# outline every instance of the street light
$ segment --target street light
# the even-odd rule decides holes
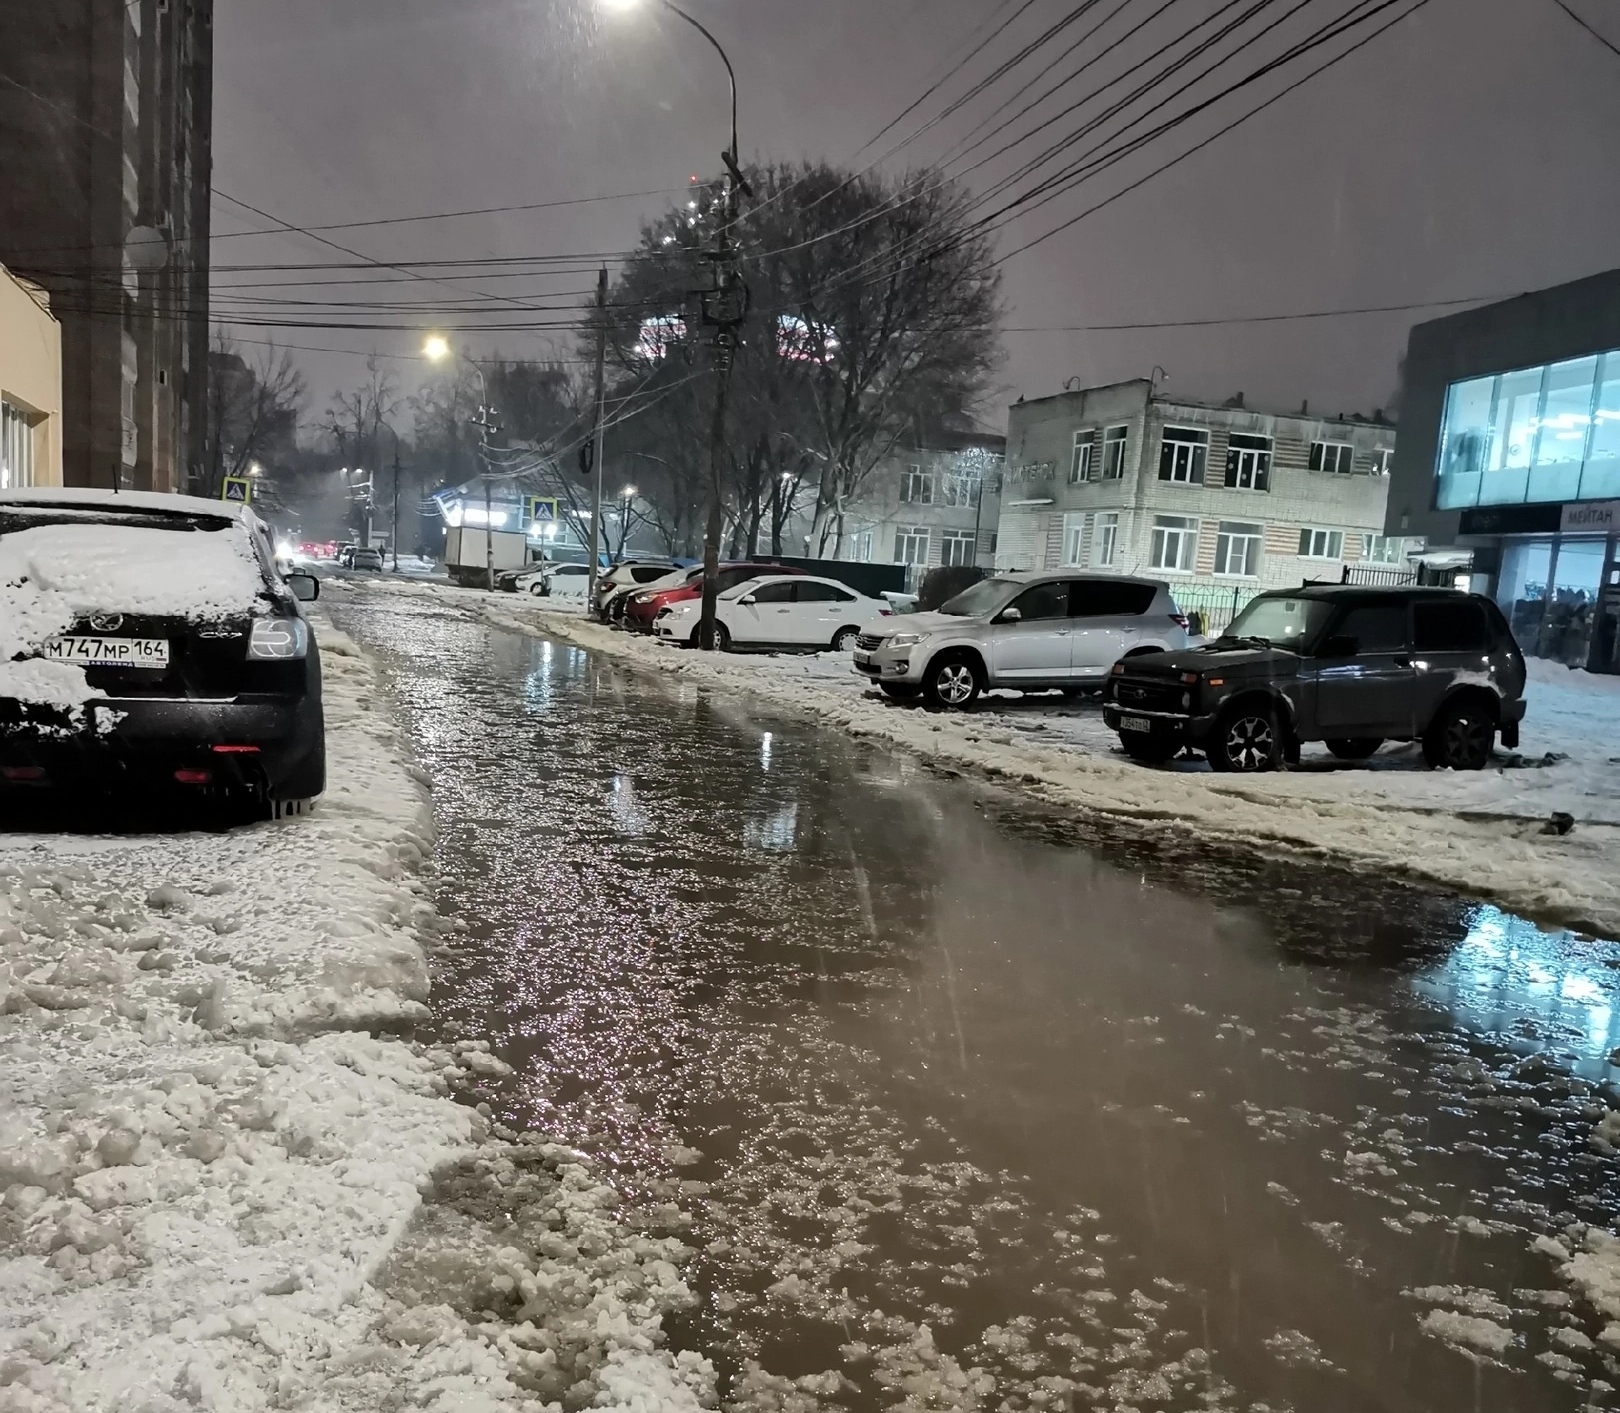
[[[466,355],[453,350],[448,340],[443,335],[428,335],[423,344],[423,355],[433,362],[439,362],[448,357],[454,356],[473,369],[478,378],[480,386],[480,404],[477,424],[480,429],[478,453],[484,492],[487,590],[493,592],[495,588],[495,571],[490,479],[484,449],[484,435],[491,430],[492,419],[486,377],[480,365]]]
[[[662,7],[671,12],[699,31],[719,55],[726,70],[730,86],[731,116],[731,146],[725,155],[729,167],[735,172],[738,151],[737,92],[735,73],[729,58],[715,36],[698,20],[670,0],[653,0]],[[604,10],[618,14],[627,14],[640,8],[647,0],[598,0]]]

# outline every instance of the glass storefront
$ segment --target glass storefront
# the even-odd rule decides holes
[[[1438,457],[1436,507],[1443,510],[1496,505],[1552,503],[1620,498],[1620,350],[1451,383],[1448,389]]]
[[[1620,587],[1611,582],[1617,575],[1609,560],[1609,542],[1604,538],[1549,537],[1504,541],[1496,598],[1524,654],[1603,671],[1620,670],[1617,660],[1616,622],[1620,614]]]

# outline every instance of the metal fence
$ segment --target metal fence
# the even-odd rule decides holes
[[[1379,587],[1403,587],[1419,583],[1419,572],[1391,567],[1386,568],[1366,565],[1347,565],[1343,567],[1341,582],[1345,584]]]
[[[1171,594],[1180,611],[1191,616],[1196,615],[1199,621],[1193,629],[1211,635],[1216,634],[1227,627],[1246,604],[1258,594],[1258,589],[1238,586],[1210,585],[1171,585]]]

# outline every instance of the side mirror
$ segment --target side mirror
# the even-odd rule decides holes
[[[1359,642],[1355,637],[1347,635],[1337,635],[1326,640],[1318,656],[1326,658],[1345,658],[1357,656],[1359,652]]]
[[[312,602],[319,598],[319,579],[315,576],[301,571],[284,575],[284,580],[295,599],[301,602]]]
[[[999,616],[996,622],[1005,623],[1016,623],[1021,621],[1023,616],[1020,609],[1015,606],[1006,608]]]
[[[742,597],[739,601],[740,606],[752,606],[756,604],[756,595],[749,594]]]

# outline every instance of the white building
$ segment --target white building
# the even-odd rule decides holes
[[[1261,588],[1343,578],[1346,565],[1403,571],[1420,543],[1384,534],[1385,503],[1396,429],[1381,419],[1266,414],[1245,408],[1239,398],[1220,406],[1158,395],[1145,379],[1019,402],[1011,408],[995,563],[1001,569],[1075,566],[1152,576],[1173,583],[1179,604],[1208,610],[1219,620]]]

